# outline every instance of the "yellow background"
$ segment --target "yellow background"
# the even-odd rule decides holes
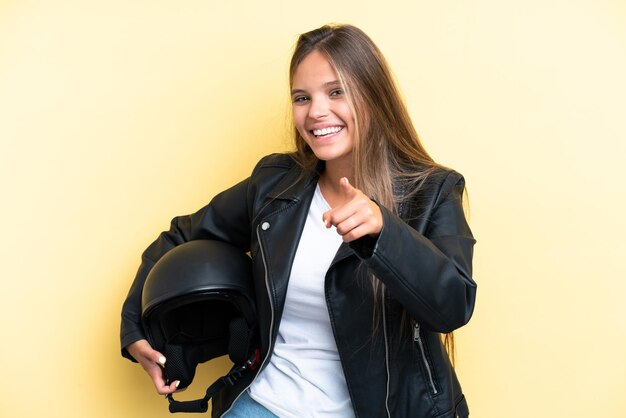
[[[458,370],[474,418],[558,417],[626,417],[626,194],[624,160],[626,153],[626,5],[620,0],[330,1],[303,2],[283,1],[25,1],[0,0],[0,82],[1,282],[0,415],[4,417],[168,417],[165,400],[157,396],[142,369],[119,357],[119,310],[144,249],[175,215],[193,212],[220,191],[246,176],[260,156],[289,148],[286,67],[297,34],[329,22],[350,22],[362,28],[376,41],[392,65],[424,143],[437,160],[465,174],[468,185],[472,227],[477,239],[475,277],[479,284],[476,313],[469,325],[458,332]],[[219,360],[200,372],[189,399],[228,364]]]

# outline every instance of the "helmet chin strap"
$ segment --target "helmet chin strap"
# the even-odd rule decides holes
[[[176,401],[172,394],[168,394],[167,398],[169,402],[169,410],[171,413],[184,412],[192,412],[203,413],[208,411],[208,401],[220,390],[227,385],[234,386],[248,371],[252,371],[256,369],[260,360],[260,352],[257,348],[243,366],[235,367],[226,375],[221,377],[209,386],[204,397],[200,399],[188,401]]]

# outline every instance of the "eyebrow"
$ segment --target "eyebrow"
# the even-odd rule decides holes
[[[332,80],[334,81],[330,81],[323,84],[323,87],[328,88],[326,87],[341,86],[341,82],[338,80]],[[306,93],[306,90],[300,89],[292,89],[291,91],[291,95],[303,93]]]

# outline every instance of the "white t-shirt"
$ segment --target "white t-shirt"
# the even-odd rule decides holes
[[[294,260],[286,296],[286,301],[273,352],[267,365],[250,386],[250,396],[280,418],[329,417],[355,417],[353,411],[331,326],[325,298],[324,285],[326,273],[342,241],[334,227],[325,228],[321,215],[330,208],[317,185]]]

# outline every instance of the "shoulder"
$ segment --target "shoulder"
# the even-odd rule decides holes
[[[286,153],[277,153],[265,156],[259,161],[254,169],[250,178],[250,185],[254,187],[256,191],[269,196],[274,196],[281,195],[287,190],[303,179],[308,178],[302,168],[296,161],[292,154]]]
[[[438,165],[433,166],[431,165],[420,164],[410,167],[412,180],[407,180],[404,187],[400,186],[399,192],[399,211],[402,217],[406,219],[420,219],[423,221],[428,219],[433,210],[446,202],[461,202],[463,193],[465,188],[464,178],[460,173],[450,168]]]
[[[297,165],[296,161],[292,156],[292,154],[286,153],[274,153],[266,156],[261,159],[257,164],[254,170],[254,172],[265,169],[278,168],[286,169],[290,169]]]
[[[462,175],[452,168],[440,165],[436,165],[431,167],[428,167],[424,165],[421,165],[416,168],[421,171],[430,172],[429,176],[434,180],[444,181],[447,178],[451,177],[454,178]]]
[[[422,180],[418,182],[419,193],[434,196],[447,194],[456,187],[465,188],[465,181],[463,175],[455,170],[441,165],[435,165],[417,164],[407,169]]]
[[[445,197],[457,189],[462,193],[465,186],[465,180],[462,174],[450,168],[441,166],[436,166],[428,177],[425,182],[438,196],[438,200]]]
[[[252,172],[251,177],[252,181],[259,180],[269,177],[281,177],[295,168],[297,168],[297,164],[291,154],[285,153],[274,153],[265,156],[258,161]]]

